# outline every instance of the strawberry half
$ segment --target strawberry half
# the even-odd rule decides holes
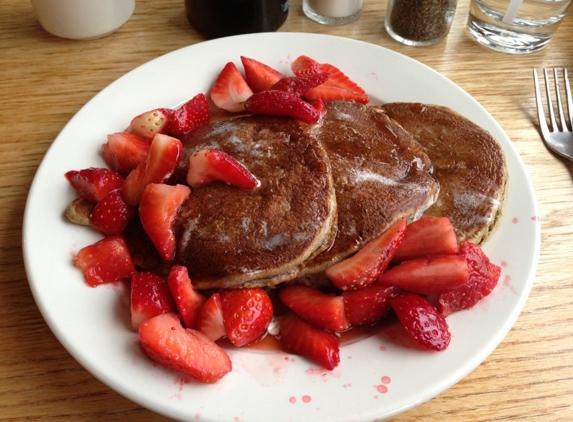
[[[253,93],[253,92],[233,62],[227,63],[218,76],[213,87],[210,92],[210,97],[214,104],[221,109],[231,112],[240,112],[245,110],[244,103]]]
[[[342,293],[346,317],[352,326],[367,325],[373,324],[381,320],[391,309],[390,302],[401,290],[396,287],[377,283],[373,285],[359,290],[348,290]]]
[[[72,170],[65,173],[66,178],[77,192],[79,196],[84,198],[92,203],[96,203],[103,199],[109,192],[119,188],[123,185],[124,181],[123,177],[116,172],[106,168],[86,168],[78,171]]]
[[[72,263],[83,272],[87,284],[93,287],[101,284],[119,281],[129,279],[136,270],[132,260],[126,243],[121,235],[107,237],[91,245],[82,248],[75,256]]]
[[[218,291],[209,296],[199,311],[196,324],[196,328],[210,339],[214,341],[226,336],[226,332],[224,322],[222,310],[221,295]]]
[[[472,307],[484,297],[490,294],[497,284],[501,273],[501,267],[492,263],[479,246],[468,242],[462,242],[460,246],[460,254],[466,259],[469,272],[469,278],[467,283],[457,289],[440,294],[438,300],[439,300],[441,313],[446,316],[454,312],[464,309],[468,309]]]
[[[166,281],[161,277],[150,272],[137,272],[132,275],[131,279],[130,302],[131,321],[133,329],[137,330],[141,323],[155,316],[169,312],[174,312],[175,308],[171,294]]]
[[[448,217],[424,217],[407,225],[404,237],[394,256],[393,262],[397,262],[429,255],[444,254],[457,254],[459,251],[459,246],[453,226]]]
[[[168,275],[167,282],[170,291],[183,324],[187,328],[196,328],[196,323],[199,312],[206,299],[201,293],[194,289],[186,267],[178,265],[174,265],[171,269]]]
[[[176,250],[176,241],[172,226],[178,210],[181,205],[190,195],[190,188],[184,185],[152,184],[146,186],[141,197],[141,201],[139,207],[139,216],[142,225],[163,261],[169,261],[173,260]]]
[[[400,321],[406,330],[415,341],[424,348],[440,351],[446,349],[450,343],[451,335],[445,317],[439,313],[432,303],[426,298],[414,293],[403,292],[390,301],[391,306]]]
[[[326,269],[325,273],[334,286],[342,290],[354,290],[363,288],[373,284],[379,276],[381,272],[385,270],[392,259],[404,236],[406,229],[406,219],[401,219],[380,235],[380,236],[368,243],[354,255],[349,258]]]
[[[135,206],[139,204],[143,192],[146,186],[151,183],[163,183],[172,175],[178,163],[182,153],[182,145],[179,140],[167,135],[159,134],[154,137],[147,155],[144,161],[139,164],[126,178],[122,188],[122,194],[127,204]]]
[[[315,327],[300,318],[292,312],[288,312],[280,318],[280,335],[279,339],[282,345],[293,353],[306,357],[318,363],[326,369],[331,370],[338,366],[340,359],[339,344],[338,335]]]
[[[144,161],[148,153],[150,146],[150,142],[141,136],[132,133],[124,132],[120,132],[107,135],[107,143],[102,145],[102,155],[104,160],[109,167],[120,174],[126,175],[137,167],[138,164]]]
[[[173,113],[167,128],[167,132],[172,136],[178,137],[183,135],[195,128],[209,123],[210,114],[209,105],[204,94],[200,93],[195,96],[186,102]]]
[[[304,122],[310,124],[314,124],[318,123],[320,119],[320,112],[311,105],[294,94],[290,92],[277,90],[268,90],[253,94],[244,104],[245,109],[255,114],[260,114],[284,116],[290,117]]]
[[[220,150],[212,149],[205,149],[194,152],[189,158],[189,168],[186,180],[191,188],[196,188],[202,185],[216,180],[224,182],[243,189],[251,189],[260,185],[260,183],[253,174],[234,158],[228,154]]]
[[[122,196],[119,188],[107,194],[101,201],[96,204],[90,216],[90,225],[106,235],[116,235],[122,233],[135,213],[136,209],[125,202]]]
[[[139,335],[141,346],[150,359],[168,368],[182,372],[201,382],[209,383],[217,381],[232,370],[232,363],[226,352],[218,345],[198,331],[184,328],[176,314],[172,313],[164,313],[142,323],[139,327]]]
[[[173,114],[173,110],[166,108],[159,108],[145,112],[137,116],[132,119],[129,126],[126,131],[140,136],[149,141],[150,141],[158,134],[166,133]]]
[[[320,73],[305,75],[290,77],[285,77],[276,82],[269,90],[277,90],[290,92],[299,97],[301,97],[310,90],[324,83],[330,78],[330,74],[325,72],[324,73]]]
[[[316,73],[330,73],[330,78],[323,84],[306,92],[304,96],[307,100],[312,100],[321,99],[325,101],[330,100],[351,100],[366,104],[370,101],[369,97],[362,88],[347,76],[338,68],[328,63],[322,64],[315,61],[307,56],[299,56],[291,65],[294,74],[298,76]]]
[[[467,283],[469,278],[468,266],[465,258],[460,255],[433,255],[431,256],[404,261],[382,273],[379,278],[379,282],[389,285],[395,286],[408,291],[426,295],[437,294],[456,289]]]
[[[312,325],[318,328],[331,331],[340,332],[344,331],[351,326],[345,315],[343,298],[338,295],[324,293],[317,289],[302,285],[289,285],[279,290],[279,297],[284,304],[300,317]]]
[[[254,59],[242,56],[240,57],[244,68],[246,81],[253,92],[261,92],[269,89],[278,81],[284,77],[283,74],[269,66]]]
[[[266,334],[268,326],[273,316],[273,309],[271,301],[267,293],[263,290],[259,288],[244,288],[240,289],[232,289],[220,291],[221,297],[222,313],[227,336],[233,345],[240,347],[250,344],[262,338]]]

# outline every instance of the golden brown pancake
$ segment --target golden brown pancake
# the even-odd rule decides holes
[[[490,133],[466,118],[446,107],[413,103],[387,103],[379,108],[411,133],[424,148],[433,165],[433,175],[440,185],[440,192],[435,204],[426,211],[424,215],[449,217],[454,227],[459,241],[467,240],[477,244],[485,242],[498,225],[506,196],[508,177],[504,153],[500,146]]]
[[[209,148],[225,151],[245,166],[260,182],[260,186],[247,191],[221,182],[212,182],[192,190],[190,199],[181,206],[175,225],[178,240],[176,261],[188,267],[193,284],[198,289],[243,287],[248,286],[271,286],[294,278],[304,263],[330,245],[336,220],[336,202],[329,159],[323,147],[308,131],[308,127],[291,119],[266,116],[249,116],[213,123],[193,131],[182,139],[185,155],[182,161],[183,167],[179,169],[180,176],[186,174],[187,157],[197,150]]]
[[[410,134],[378,109],[349,101],[332,101],[326,103],[327,109],[321,124],[313,127],[312,134],[324,145],[331,162],[338,207],[338,228],[333,246],[310,262],[302,272],[301,277],[321,273],[325,269],[351,255],[382,233],[398,220],[405,217],[409,220],[417,219],[426,208],[432,204],[437,190],[437,184],[428,172],[430,168],[430,161],[421,147]],[[321,284],[314,276],[301,281],[311,284]]]

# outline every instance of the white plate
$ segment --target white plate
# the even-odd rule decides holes
[[[106,88],[83,107],[61,132],[47,153],[35,177],[26,206],[23,237],[25,262],[32,291],[45,320],[64,347],[91,373],[120,394],[156,412],[175,419],[199,421],[342,421],[370,421],[395,415],[434,397],[460,380],[480,364],[499,344],[515,322],[527,298],[534,278],[540,247],[540,227],[534,192],[526,170],[511,141],[487,111],[461,88],[431,69],[407,57],[372,44],[330,36],[290,33],[272,33],[238,36],[201,43],[162,56],[130,72]],[[426,352],[407,347],[390,332],[372,336],[341,348],[341,364],[331,372],[320,369],[303,358],[274,352],[230,351],[234,370],[215,385],[196,384],[153,364],[139,351],[136,334],[129,329],[128,307],[114,286],[87,287],[80,272],[71,265],[72,256],[81,248],[100,238],[92,231],[65,222],[62,212],[75,195],[63,175],[68,170],[105,165],[97,152],[109,133],[123,130],[134,115],[156,107],[170,107],[208,89],[224,64],[231,60],[240,66],[240,55],[251,57],[289,73],[289,63],[301,54],[338,66],[360,84],[372,96],[372,102],[415,101],[449,106],[490,131],[506,152],[510,178],[509,194],[501,226],[485,246],[485,251],[494,262],[503,267],[500,283],[491,295],[471,310],[451,315],[448,319],[453,334],[451,344],[445,352]]]

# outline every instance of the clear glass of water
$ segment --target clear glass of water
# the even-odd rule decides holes
[[[479,43],[498,51],[515,54],[524,54],[536,52],[546,47],[549,43],[563,18],[566,14],[573,0],[471,0],[467,28],[468,34]]]

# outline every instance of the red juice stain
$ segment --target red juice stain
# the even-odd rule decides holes
[[[384,376],[381,378],[381,382],[384,384],[389,384],[391,381],[390,377],[386,376]]]
[[[305,403],[309,403],[311,401],[311,397],[309,395],[306,395],[302,396],[302,401]]]
[[[508,265],[507,261],[503,260],[502,260],[500,264],[502,268],[503,266],[505,269]]]
[[[293,396],[292,395],[289,399],[289,402],[294,404],[296,402],[296,398]]]
[[[384,385],[377,385],[376,387],[377,391],[383,394],[387,393],[388,392],[388,388]]]
[[[519,221],[517,217],[513,217],[515,218],[512,218],[512,222],[515,224],[517,224]]]
[[[531,220],[536,221],[540,221],[540,217],[538,216],[533,216],[532,215]]]

